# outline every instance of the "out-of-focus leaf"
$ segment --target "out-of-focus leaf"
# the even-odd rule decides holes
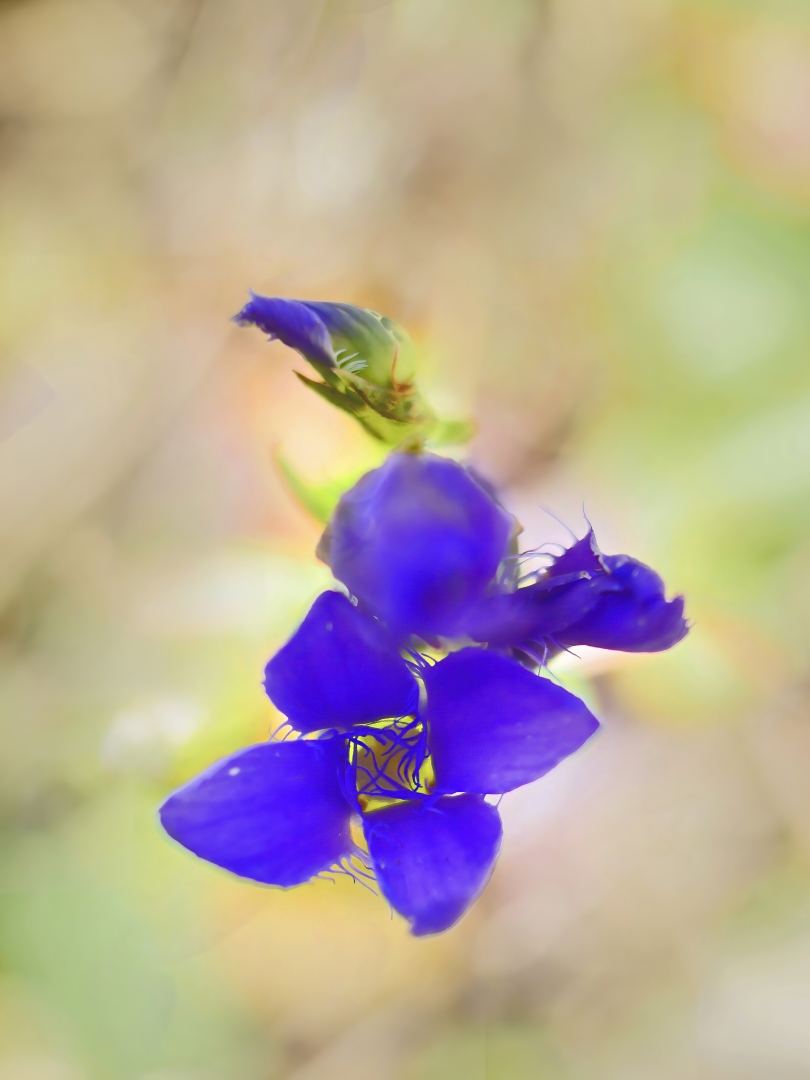
[[[326,524],[342,494],[349,489],[366,470],[365,466],[352,472],[317,483],[306,480],[281,452],[276,451],[273,458],[289,488],[300,504],[320,522]]]
[[[437,447],[462,445],[469,441],[474,435],[476,430],[475,424],[469,419],[458,419],[457,420],[439,421],[431,431],[429,439],[430,444]]]
[[[26,893],[8,894],[4,897],[1,941],[4,967],[36,983],[48,1004],[69,1019],[83,1051],[105,1067],[107,1076],[137,1075],[156,1061],[170,1023],[173,1004],[173,985],[161,962],[158,945],[151,928],[118,893],[97,888],[87,880],[61,878],[55,868],[53,882]]]

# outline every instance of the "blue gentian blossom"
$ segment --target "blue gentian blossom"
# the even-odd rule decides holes
[[[551,681],[531,673],[514,660],[479,648],[466,648],[434,663],[399,660],[386,629],[337,592],[319,596],[299,629],[268,665],[266,687],[275,703],[290,709],[290,725],[311,733],[319,711],[327,728],[318,737],[259,744],[228,757],[169,797],[160,812],[167,833],[198,856],[250,880],[289,888],[336,867],[361,876],[371,872],[391,906],[409,920],[414,935],[438,933],[454,923],[485,887],[500,848],[500,814],[483,796],[499,795],[538,778],[579,747],[598,729],[598,722],[579,699]],[[360,818],[368,850],[362,851],[351,838],[352,815]],[[389,716],[392,706],[410,715]]]
[[[266,664],[264,686],[292,736],[246,748],[221,761],[168,797],[159,814],[166,832],[194,854],[234,874],[262,884],[291,887],[336,870],[371,880],[417,936],[442,932],[458,920],[487,884],[501,845],[499,810],[487,800],[539,779],[585,744],[600,726],[586,705],[541,670],[551,654],[581,643],[637,652],[666,649],[686,634],[682,597],[667,602],[660,577],[630,556],[603,556],[591,530],[541,571],[518,577],[527,557],[514,555],[515,523],[490,488],[463,465],[430,453],[393,453],[341,498],[318,549],[350,596],[336,590],[319,595],[296,632]],[[352,824],[362,829],[365,848],[356,842]]]
[[[404,799],[360,815],[369,855],[352,840],[350,822],[358,810],[345,790],[346,744],[340,737],[258,744],[226,758],[170,797],[160,810],[164,830],[193,853],[237,875],[262,884],[293,887],[321,874],[342,869],[362,879],[367,873],[351,859],[371,868],[381,891],[394,909],[407,918],[415,935],[439,933],[453,925],[486,886],[500,848],[502,829],[498,811],[480,795],[468,794],[432,799]]]

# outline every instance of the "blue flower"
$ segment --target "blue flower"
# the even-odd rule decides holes
[[[402,386],[413,377],[414,350],[406,331],[394,321],[371,310],[344,303],[308,301],[262,296],[251,292],[251,299],[233,319],[240,325],[253,325],[297,351],[313,364],[361,375],[367,381],[383,388]]]
[[[166,832],[194,854],[244,878],[289,888],[335,868],[361,876],[372,874],[390,905],[408,920],[414,935],[438,933],[455,923],[484,888],[497,858],[501,837],[500,816],[484,795],[502,794],[538,778],[582,745],[598,729],[598,722],[579,699],[554,683],[525,669],[516,660],[479,648],[465,648],[437,662],[405,662],[392,645],[388,630],[337,592],[319,596],[300,628],[268,664],[265,687],[298,732],[314,732],[321,716],[321,736],[255,745],[226,758],[170,796],[159,812]],[[350,827],[353,816],[361,822],[368,853],[355,846]]]
[[[654,652],[669,649],[687,634],[683,596],[666,601],[664,581],[649,567],[628,555],[605,556],[599,551],[592,529],[583,538],[571,546],[530,583],[518,588],[501,587],[490,591],[469,616],[468,631],[473,640],[484,641],[495,647],[513,646],[533,655],[538,653],[543,661],[554,652],[580,644],[630,652]]]
[[[263,884],[292,887],[334,870],[375,880],[392,907],[407,919],[414,935],[439,933],[455,923],[485,887],[500,849],[501,823],[497,809],[485,800],[536,780],[582,746],[600,726],[582,701],[534,669],[560,649],[582,644],[632,651],[655,651],[670,647],[687,633],[682,597],[667,601],[662,580],[647,566],[625,555],[604,556],[591,531],[538,572],[518,579],[517,570],[528,556],[513,556],[514,521],[483,481],[456,462],[430,454],[398,452],[343,495],[319,546],[319,553],[352,595],[330,590],[317,598],[297,631],[266,665],[264,686],[296,738],[249,747],[220,762],[170,796],[159,812],[166,832],[193,853],[237,875]],[[438,661],[422,654],[425,644],[452,650]],[[353,840],[352,824],[363,828],[365,850]]]
[[[341,780],[344,746],[340,738],[259,744],[226,758],[170,797],[161,809],[161,821],[168,834],[198,856],[240,876],[262,884],[293,887],[324,873],[341,869],[365,876],[351,861],[365,855],[352,840],[350,824],[354,809],[344,794]],[[362,815],[370,863],[379,886],[392,907],[408,919],[415,935],[438,933],[453,925],[485,887],[499,850],[502,830],[498,811],[478,795],[461,795],[430,800],[404,800]]]
[[[371,614],[382,620],[399,637],[415,634],[428,641],[459,636],[465,632],[467,614],[485,595],[509,549],[515,520],[504,510],[483,483],[457,462],[431,454],[393,453],[381,467],[368,473],[341,498],[317,551],[335,575]]]

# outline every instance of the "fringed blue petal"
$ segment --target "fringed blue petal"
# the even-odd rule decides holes
[[[330,590],[319,596],[296,633],[267,664],[265,671],[265,688],[268,695],[293,728],[303,733],[329,728],[343,729],[387,718],[407,715],[415,711],[418,700],[418,685],[387,630],[375,619],[354,607],[344,595]]]
[[[436,792],[504,793],[541,777],[578,748],[599,728],[598,722],[579,698],[549,680],[531,673],[514,660],[482,649],[467,648],[452,654],[424,673],[429,731]]]
[[[667,649],[682,639],[689,630],[683,615],[683,598],[666,601],[664,583],[652,569],[626,555],[605,556],[600,553],[592,530],[555,560],[533,583],[509,592],[503,588],[488,594],[468,612],[468,632],[471,639],[499,647],[531,647],[545,654],[576,645],[590,645],[613,650],[652,652]]]
[[[224,759],[171,795],[160,809],[160,820],[168,835],[201,858],[242,877],[266,884],[289,887],[301,884],[355,852],[349,829],[350,807],[341,792],[341,771],[344,767],[342,739],[257,744]]]
[[[562,630],[585,617],[596,605],[603,594],[621,591],[622,585],[603,572],[596,578],[566,575],[560,584],[543,577],[540,581],[511,593],[500,592],[487,596],[468,616],[468,634],[473,640],[487,643],[496,647],[521,644],[532,641],[555,641]]]
[[[587,574],[592,577],[604,571],[603,558],[597,545],[593,529],[589,529],[588,533],[560,555],[555,558],[543,575],[545,581],[549,581],[563,577],[573,573]]]
[[[483,596],[506,552],[514,521],[459,463],[431,454],[392,453],[381,467],[365,475],[340,501],[318,551],[339,578],[368,610],[387,623],[398,636],[415,633],[427,639],[463,633],[465,612]]]
[[[365,815],[363,821],[368,848],[381,891],[393,907],[410,922],[412,933],[419,936],[440,933],[453,925],[481,893],[489,878],[499,851],[502,832],[498,811],[476,794],[441,798],[434,802],[400,803]]]
[[[255,325],[273,338],[277,338],[289,347],[298,351],[308,360],[334,367],[335,359],[331,340],[326,326],[316,311],[312,311],[312,305],[292,299],[266,297],[251,293],[251,299],[232,320],[240,325]]]
[[[610,579],[618,584],[619,589],[601,596],[588,612],[556,632],[556,641],[565,646],[585,645],[631,652],[654,652],[666,650],[684,638],[689,628],[684,616],[684,598],[679,597],[666,601],[664,582],[650,567],[626,555],[604,557]]]

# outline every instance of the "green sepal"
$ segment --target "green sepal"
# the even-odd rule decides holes
[[[326,383],[334,389],[340,391],[344,389],[346,385],[337,370],[317,360],[306,358],[310,364]]]
[[[402,422],[407,418],[406,414],[412,410],[408,403],[409,394],[404,391],[391,391],[380,388],[356,375],[348,373],[344,376],[346,382],[373,412],[386,419]]]
[[[350,392],[342,392],[325,383],[320,383],[307,377],[296,371],[295,374],[300,381],[318,394],[331,404],[359,419],[359,414],[367,407],[360,397]]]

